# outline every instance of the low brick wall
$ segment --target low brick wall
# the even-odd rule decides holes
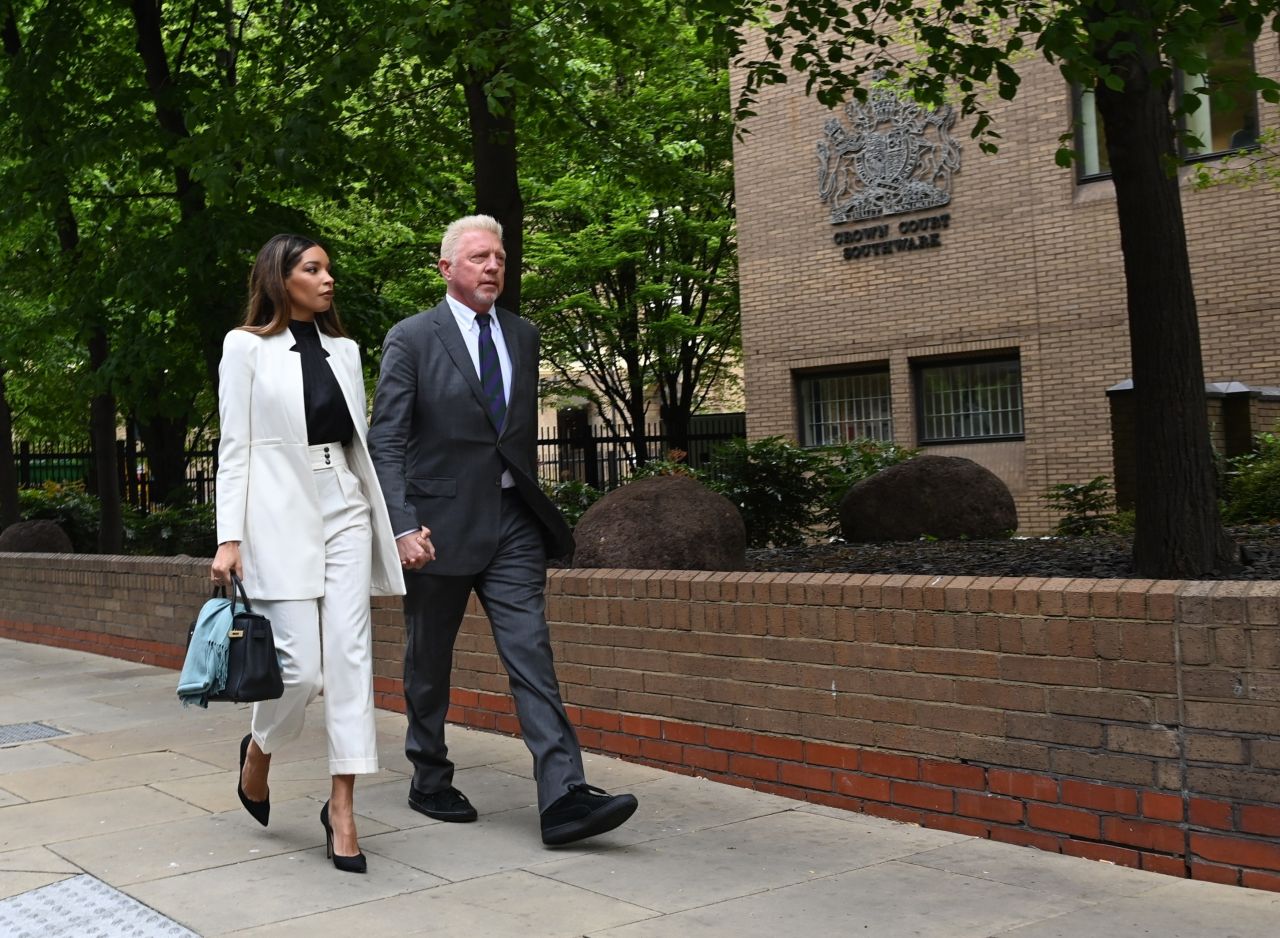
[[[562,570],[549,578],[549,613],[565,699],[586,747],[686,773],[876,815],[1171,874],[1280,891],[1280,583]],[[189,619],[207,593],[207,560],[0,554],[0,636],[57,645],[177,668]],[[505,678],[479,609],[473,604],[457,645],[452,720],[475,727],[518,732]],[[397,600],[375,604],[376,686],[380,706],[402,709],[399,675],[403,628]]]

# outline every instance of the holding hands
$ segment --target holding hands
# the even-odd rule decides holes
[[[431,531],[426,526],[422,526],[418,531],[408,533],[399,537],[396,542],[402,567],[408,570],[419,570],[436,557],[435,550],[430,538]]]

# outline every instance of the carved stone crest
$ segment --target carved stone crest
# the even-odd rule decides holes
[[[874,87],[865,103],[850,101],[844,110],[849,123],[848,127],[837,118],[828,119],[817,147],[819,162],[819,197],[829,206],[832,224],[934,208],[950,202],[951,176],[960,170],[960,147],[949,134],[957,118],[949,104],[930,112],[914,102],[900,100],[892,90]]]

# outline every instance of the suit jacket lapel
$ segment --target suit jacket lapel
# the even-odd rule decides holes
[[[514,407],[517,389],[521,384],[525,368],[534,367],[536,376],[536,362],[531,366],[525,360],[527,350],[518,340],[518,331],[515,324],[519,317],[515,314],[494,306],[498,318],[511,367],[511,387],[507,388],[508,405],[503,430],[510,427],[514,413],[518,412],[518,408]]]
[[[461,333],[456,319],[446,300],[430,311],[432,324],[442,345],[450,356],[456,368],[468,385],[487,420],[492,424],[492,420],[488,413],[487,402],[474,364]],[[495,431],[500,432],[501,428],[495,426]]]

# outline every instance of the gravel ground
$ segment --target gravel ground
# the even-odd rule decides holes
[[[836,542],[785,549],[748,550],[749,571],[970,575],[977,576],[1133,578],[1130,538],[1117,536],[1083,538],[1046,537],[1002,540],[889,542],[858,544]],[[1209,579],[1280,580],[1280,524],[1229,528],[1229,533],[1242,547],[1248,563],[1242,570]]]

